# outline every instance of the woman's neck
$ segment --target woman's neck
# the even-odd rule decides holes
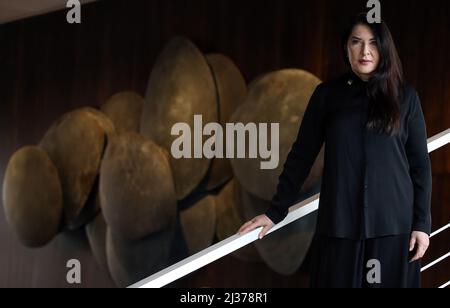
[[[359,77],[362,81],[367,82],[368,82],[371,77],[371,75],[367,74],[360,74],[356,72],[353,71],[354,74]]]

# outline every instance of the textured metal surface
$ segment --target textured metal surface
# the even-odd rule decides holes
[[[223,128],[228,121],[229,121],[232,115],[239,105],[243,104],[247,94],[247,87],[246,82],[239,69],[229,57],[219,54],[208,54],[206,58],[212,70],[216,86],[218,106],[219,108],[219,121]],[[224,159],[215,158],[212,162],[209,179],[208,180],[207,189],[211,190],[225,183],[233,177],[233,173],[229,159],[223,158]],[[226,140],[226,135],[224,135],[224,140]]]
[[[77,110],[81,111],[88,112],[88,116],[91,116],[104,131],[107,135],[108,136],[110,136],[116,133],[115,126],[110,117],[103,112],[95,108],[91,107],[84,107]]]
[[[139,94],[132,92],[122,92],[114,95],[110,98],[100,108],[111,120],[114,124],[117,134],[128,132],[139,132],[143,106],[144,104],[144,99]]]
[[[170,41],[159,57],[152,71],[147,89],[141,122],[141,133],[155,142],[170,152],[172,144],[177,137],[171,135],[172,126],[177,123],[186,123],[191,127],[192,137],[192,151],[193,148],[194,115],[202,115],[204,123],[218,122],[216,89],[211,71],[202,53],[188,40],[184,38],[176,38]],[[200,159],[177,159],[171,158],[170,162],[173,170],[177,198],[180,200],[189,195],[199,184],[206,174],[212,160],[204,158]]]
[[[100,199],[104,217],[109,227],[116,233],[130,240],[142,238],[152,233],[165,228],[174,221],[177,208],[171,169],[165,154],[154,142],[136,133],[126,133],[113,137],[107,148],[101,165],[100,188]]]
[[[240,227],[245,223],[240,192],[241,189],[239,184],[234,178],[226,185],[216,197],[217,213],[217,220],[216,235],[220,242],[236,234]],[[254,244],[253,243],[233,252],[233,255],[239,259],[251,262],[260,262],[262,260]]]
[[[255,159],[232,159],[231,163],[236,177],[246,190],[259,198],[269,201],[274,195],[283,166],[289,152],[295,140],[309,100],[315,88],[321,82],[318,78],[306,71],[292,69],[274,72],[260,77],[249,85],[249,93],[245,103],[237,109],[232,118],[231,123],[279,123],[279,163],[277,168],[272,170],[262,170],[260,166],[261,158]],[[318,157],[307,180],[301,190],[306,190],[314,184],[321,176],[323,168],[323,150]],[[268,133],[268,145],[270,145],[270,133]]]
[[[170,228],[150,235],[143,239],[135,241],[129,241],[115,234],[114,235],[108,227],[106,245],[106,250],[108,266],[111,275],[118,287],[127,287],[152,274],[160,270],[169,265],[169,261],[172,242],[174,234],[174,229]]]
[[[105,129],[101,126],[103,122],[91,110],[81,109],[63,115],[47,132],[39,145],[48,153],[50,158],[55,165],[58,171],[62,187],[64,202],[64,209],[65,223],[69,226],[76,221],[83,209],[97,177],[104,148],[107,139]]]
[[[25,147],[16,152],[11,158],[8,164],[5,175],[3,187],[3,199],[6,218],[16,233],[20,241],[25,245],[31,247],[39,247],[46,244],[58,233],[58,229],[62,218],[62,192],[58,172],[45,151],[38,147]]]
[[[196,253],[208,247],[212,244],[214,238],[216,226],[216,207],[215,198],[211,196],[207,196],[197,202],[192,206],[180,212],[180,220],[185,240],[191,255]]]
[[[282,275],[290,275],[295,273],[300,267],[310,247],[314,234],[317,214],[313,213],[302,218],[267,236],[261,240],[255,242],[256,247],[262,258],[271,269]],[[247,192],[241,190],[242,199],[246,220],[250,220],[256,216],[264,213],[270,205],[269,202],[260,199],[253,196]]]
[[[107,225],[102,214],[103,213],[99,213],[94,220],[88,223],[85,227],[86,234],[93,254],[99,266],[106,272],[108,272],[107,260],[106,255],[106,239]]]

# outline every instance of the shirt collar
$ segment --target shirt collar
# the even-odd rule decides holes
[[[357,75],[351,70],[350,70],[347,75],[347,83],[349,86],[353,86],[357,85],[362,86],[360,85],[367,86],[368,82],[364,81]]]

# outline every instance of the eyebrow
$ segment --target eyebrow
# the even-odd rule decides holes
[[[363,39],[355,36],[352,36],[352,39],[354,39],[358,40],[363,41]],[[374,37],[369,40],[371,41],[376,41],[376,38]]]

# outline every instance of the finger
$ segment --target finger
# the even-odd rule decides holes
[[[262,230],[259,235],[259,239],[261,239],[266,235],[270,228],[269,226],[265,226]]]
[[[242,233],[244,229],[252,223],[253,223],[253,221],[249,221],[247,222],[241,226],[238,232],[241,233]]]
[[[415,237],[411,237],[410,241],[410,245],[409,250],[410,252],[413,251],[414,248],[416,243],[416,237],[414,236]]]
[[[247,222],[241,227],[240,232],[244,232],[246,228],[248,228],[250,226],[254,223],[255,223],[255,219],[253,219]]]
[[[258,227],[259,227],[259,224],[256,222],[254,222],[252,223],[245,228],[243,229],[242,234],[248,233],[249,232],[253,230]]]
[[[416,252],[416,253],[412,259],[410,261],[411,263],[416,261],[419,260],[419,252]]]
[[[425,252],[421,246],[418,246],[417,251],[413,258],[412,257],[411,262],[414,262],[421,259],[424,255]]]
[[[422,259],[424,256],[427,249],[427,247],[423,245],[420,245],[418,251],[419,249],[419,259]]]

